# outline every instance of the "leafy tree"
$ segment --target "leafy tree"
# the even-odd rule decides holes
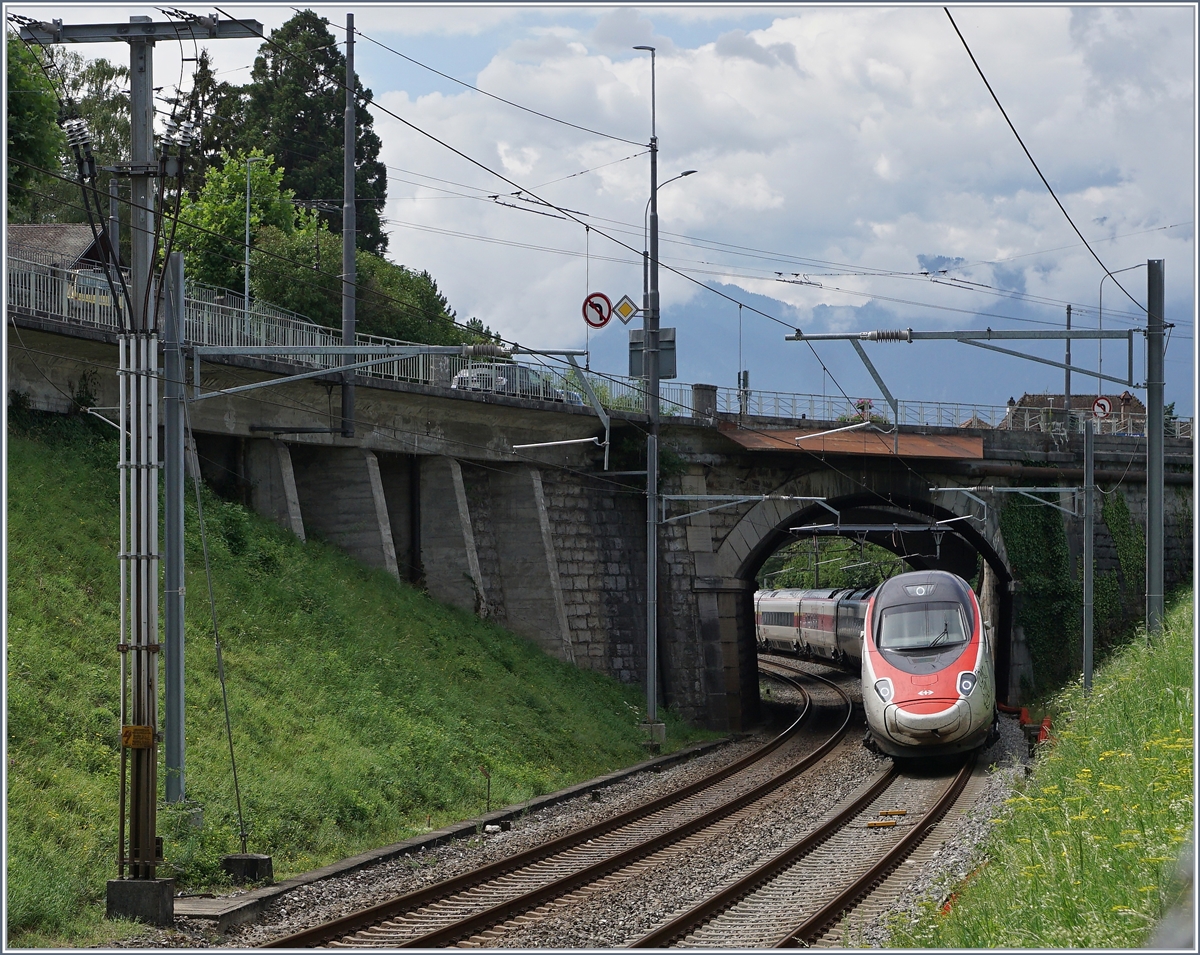
[[[294,311],[311,321],[332,328],[341,328],[341,238],[330,233],[323,223],[311,216],[303,228],[288,231],[274,226],[265,226],[254,241],[251,259],[251,275],[253,294],[274,305]]]
[[[56,78],[61,77],[61,94],[68,116],[77,116],[86,120],[91,134],[94,155],[101,166],[130,160],[130,129],[129,68],[104,59],[88,60],[78,52],[53,48],[51,72]]]
[[[312,217],[291,231],[265,226],[255,240],[251,266],[253,292],[262,299],[296,312],[310,320],[334,329],[341,327],[341,239]],[[472,319],[465,328],[457,324],[455,313],[427,271],[418,273],[360,249],[356,254],[357,293],[355,326],[359,332],[427,344],[454,344],[495,340],[494,334],[477,319]]]
[[[854,539],[836,538],[821,539],[819,548],[821,588],[865,587],[874,586],[903,569],[891,552],[876,545],[866,543],[861,546]],[[813,588],[815,584],[814,565],[814,548],[811,540],[794,542],[782,548],[769,558],[758,574],[759,587],[767,588]]]
[[[358,257],[358,303],[356,307],[359,328],[366,333],[432,344],[456,344],[474,340],[474,336],[455,324],[455,313],[427,271],[418,273],[370,254]]]
[[[8,162],[7,174],[9,218],[14,219],[24,218],[30,214],[33,197],[31,190],[36,183],[39,192],[45,188],[47,177],[36,169],[58,170],[66,144],[65,136],[57,122],[58,104],[53,88],[43,71],[36,57],[15,34],[9,32],[7,40],[7,106],[6,115]]]
[[[223,155],[221,166],[209,169],[203,188],[195,199],[184,197],[180,210],[176,246],[184,251],[187,274],[198,282],[234,290],[244,287],[244,264],[247,174],[250,182],[250,224],[252,249],[262,228],[271,226],[287,235],[297,229],[315,228],[312,214],[296,209],[292,191],[283,186],[284,170],[275,166],[273,157],[263,155],[260,149],[247,154]],[[264,161],[246,163],[250,157]]]
[[[179,121],[190,118],[196,125],[199,137],[199,147],[193,149],[192,157],[184,176],[184,189],[194,200],[202,189],[208,168],[223,165],[222,157],[240,137],[245,118],[245,106],[247,95],[245,89],[225,81],[218,81],[212,69],[210,52],[205,48],[200,51],[190,90],[186,96],[179,90],[166,100],[172,107]]]
[[[329,21],[305,9],[270,34],[270,41],[262,46],[253,66],[251,83],[246,87],[245,118],[239,143],[243,149],[254,145],[275,156],[286,171],[283,184],[303,200],[334,200],[338,205],[343,194],[343,151],[345,58],[327,27]],[[373,128],[373,118],[364,104],[373,96],[356,78],[356,104],[357,139],[355,150],[358,248],[377,253],[385,251],[388,243],[380,219],[386,193],[386,169],[378,159],[381,143]],[[341,234],[341,208],[321,212],[323,220],[334,234]]]
[[[83,118],[90,133],[93,154],[99,167],[108,166],[130,159],[130,129],[127,67],[116,65],[104,59],[88,60],[78,52],[57,47],[40,48],[31,53],[18,39],[17,44],[30,58],[29,63],[50,89],[57,88],[61,106],[56,106],[57,120]],[[30,184],[19,217],[26,222],[82,222],[87,220],[79,185],[61,178],[64,174],[73,180],[75,175],[74,162],[62,163],[71,156],[64,135],[58,133],[56,151],[51,161],[40,164],[50,172],[35,177],[36,185]],[[106,213],[109,174],[101,171],[96,182],[102,212]],[[121,204],[122,246],[128,247],[128,207]],[[13,90],[13,45],[9,38],[9,89]],[[15,98],[9,97],[10,118]]]

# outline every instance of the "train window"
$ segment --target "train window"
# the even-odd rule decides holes
[[[795,627],[794,614],[790,611],[782,612],[780,611],[762,611],[762,625],[767,626]]]
[[[879,649],[900,650],[950,646],[965,643],[968,638],[962,611],[959,604],[951,602],[902,605],[886,608],[882,612],[878,636]]]

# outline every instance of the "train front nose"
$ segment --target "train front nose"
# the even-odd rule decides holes
[[[971,713],[967,699],[952,700],[930,700],[912,703],[893,703],[886,706],[884,712],[884,722],[887,732],[897,741],[915,744],[952,741],[969,729]]]

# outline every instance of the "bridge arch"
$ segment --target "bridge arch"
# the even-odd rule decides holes
[[[754,640],[753,603],[756,574],[778,548],[796,537],[791,528],[833,523],[838,519],[822,504],[778,499],[788,497],[823,497],[844,524],[924,524],[932,521],[949,522],[939,542],[928,532],[908,532],[897,538],[873,532],[865,539],[906,557],[913,567],[951,570],[970,579],[978,567],[977,591],[985,619],[991,623],[995,641],[999,694],[1007,697],[1013,616],[1013,581],[995,507],[985,507],[965,491],[931,491],[913,477],[891,481],[889,490],[872,490],[844,475],[824,469],[793,477],[770,492],[776,497],[754,503],[733,525],[719,542],[714,540],[712,565],[725,600],[723,613],[708,624],[738,645],[737,658],[743,662],[735,693],[742,703],[741,723],[756,715],[758,698]]]

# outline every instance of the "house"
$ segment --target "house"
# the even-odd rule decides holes
[[[1007,415],[998,427],[1002,429],[1044,431],[1063,430],[1065,426],[1064,413],[1066,402],[1064,394],[1025,394],[1019,400],[1009,397]],[[1109,419],[1137,429],[1144,427],[1146,408],[1142,401],[1127,390],[1119,395],[1105,395],[1110,405]],[[1070,411],[1073,415],[1082,417],[1091,416],[1094,405],[1100,395],[1091,393],[1087,394],[1071,394],[1070,399]]]
[[[57,269],[70,270],[99,267],[103,260],[103,253],[88,223],[51,223],[47,224],[8,224],[7,229],[7,256],[28,263]]]

